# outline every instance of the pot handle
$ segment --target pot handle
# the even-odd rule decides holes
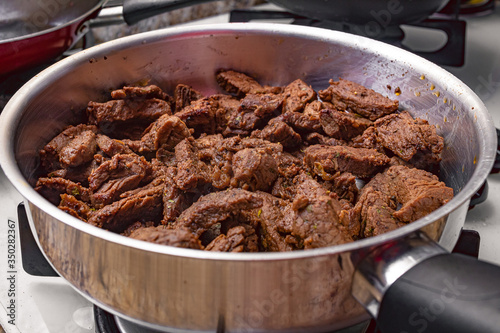
[[[464,255],[447,253],[422,233],[416,233],[410,237],[410,241],[420,241],[420,245],[412,247],[409,255],[400,250],[406,246],[397,241],[382,248],[378,248],[361,261],[353,278],[353,294],[377,320],[377,325],[382,333],[421,332],[431,333],[444,332],[466,333],[473,332],[498,332],[500,327],[500,267]],[[368,280],[373,291],[367,291],[366,284]],[[427,253],[421,257],[413,254],[423,252]],[[409,239],[402,239],[403,244]],[[368,297],[366,292],[371,293]]]
[[[123,7],[123,20],[129,25],[134,24],[144,19],[152,17],[159,14],[190,6],[215,1],[217,0],[146,0],[124,0]]]

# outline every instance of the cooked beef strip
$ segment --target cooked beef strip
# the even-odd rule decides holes
[[[187,127],[194,129],[195,133],[199,133],[214,134],[216,129],[216,119],[218,107],[218,103],[213,97],[207,97],[200,99],[193,102],[174,115],[178,117],[185,123]]]
[[[76,167],[91,161],[97,150],[96,137],[97,127],[90,125],[81,124],[76,126],[70,126],[55,137],[40,150],[39,154],[43,168],[48,172],[54,171],[61,168]]]
[[[230,96],[221,94],[213,95],[212,96],[217,102],[217,109],[215,118],[216,124],[216,130],[215,128],[216,133],[222,133],[226,130],[229,120],[237,114],[240,107],[241,102],[237,99]]]
[[[352,174],[348,172],[338,172],[325,179],[320,180],[319,183],[328,191],[335,193],[339,199],[343,199],[347,201],[352,204],[356,203],[358,197],[359,191],[358,187],[356,183],[356,177]]]
[[[129,190],[137,188],[140,185],[148,181],[152,173],[151,167],[144,157],[133,154],[118,154],[113,156],[110,160],[104,162],[96,169],[92,172],[89,178],[89,187],[92,192],[91,199],[94,206],[99,208],[119,199],[121,194]]]
[[[340,110],[345,111],[351,111],[360,115],[373,121],[379,118],[397,111],[399,105],[398,101],[392,100],[372,90],[351,81],[342,79],[340,77],[339,81],[329,80],[330,85],[327,89],[318,91],[318,93],[321,99],[332,103]]]
[[[349,172],[358,177],[365,178],[372,176],[379,172],[389,163],[390,159],[386,156],[372,149],[347,147],[348,146],[336,146],[315,145],[308,147],[305,151],[304,161],[312,171],[319,176],[327,179],[337,172]]]
[[[260,243],[263,250],[269,252],[286,251],[290,251],[294,249],[297,241],[292,237],[287,237],[290,233],[282,232],[281,227],[284,223],[284,216],[289,203],[270,194],[258,191],[253,194],[260,200],[260,205],[252,209],[241,212],[242,216],[242,220],[246,221],[251,225],[257,226],[260,234]]]
[[[80,183],[83,187],[88,187],[88,178],[94,169],[96,169],[102,162],[105,158],[99,154],[95,154],[93,160],[83,165],[73,168],[70,167],[53,171],[48,174],[49,177],[61,177],[76,183]]]
[[[380,119],[375,122],[375,127],[377,131],[377,137],[382,146],[388,149],[404,160],[413,164],[417,167],[429,170],[434,169],[439,163],[441,159],[440,155],[444,146],[444,141],[442,137],[437,135],[435,126],[422,119],[415,119],[406,111],[400,112],[402,113],[389,115]]]
[[[279,93],[283,90],[279,87],[274,87],[262,86],[254,79],[246,74],[230,70],[222,70],[217,73],[216,78],[217,82],[221,88],[230,94],[241,98],[248,94],[275,93]]]
[[[303,166],[302,159],[300,159],[287,152],[273,152],[273,156],[276,160],[278,167],[278,171],[281,176],[292,178],[298,174],[302,170]]]
[[[237,113],[231,115],[228,120],[227,128],[224,133],[225,136],[232,134],[249,135],[251,131],[260,127],[263,127],[264,123],[274,116],[280,115],[283,98],[281,95],[269,94],[247,94],[241,101],[241,103]]]
[[[427,171],[403,166],[392,166],[383,172],[377,175],[361,189],[360,198],[353,210],[352,215],[353,221],[359,220],[362,236],[366,237],[379,234],[396,228],[402,225],[401,223],[410,223],[428,214],[449,201],[453,196],[453,190],[440,181],[438,177]]]
[[[326,135],[338,139],[348,140],[361,134],[369,127],[373,125],[373,122],[367,119],[352,113],[343,112],[332,109],[323,109],[320,113],[320,123]]]
[[[255,229],[248,225],[244,224],[244,225],[237,226],[229,229],[226,234],[221,234],[208,244],[205,249],[206,251],[229,252],[259,252],[258,240],[258,236],[255,232]]]
[[[105,135],[101,134],[97,134],[96,141],[98,146],[100,150],[110,157],[116,154],[129,154],[134,153],[122,140],[112,139]]]
[[[182,213],[174,224],[175,227],[184,227],[188,229],[198,237],[202,236],[202,234],[209,230],[217,224],[232,223],[234,219],[239,222],[241,221],[237,218],[241,216],[242,211],[249,210],[262,206],[262,200],[254,193],[240,189],[229,189],[225,191],[211,193],[202,197]]]
[[[309,112],[300,113],[298,112],[288,112],[283,115],[283,120],[289,125],[296,131],[301,134],[304,133],[309,133],[314,132],[318,133],[323,134],[323,130],[319,118],[319,113]],[[308,109],[313,110],[312,107]]]
[[[320,144],[320,145],[341,146],[347,146],[348,144],[346,141],[333,138],[314,132],[313,133],[309,133],[305,135],[304,139],[304,143],[306,146],[310,146]]]
[[[76,183],[70,180],[59,177],[42,177],[38,179],[36,184],[35,189],[38,193],[55,205],[59,204],[61,199],[60,194],[70,194],[74,196],[79,200],[89,203],[91,193],[89,189],[80,185],[79,183]]]
[[[271,119],[268,124],[261,130],[256,130],[252,132],[251,136],[262,139],[277,143],[281,143],[285,149],[292,150],[299,145],[302,141],[301,136],[293,130],[293,128],[283,121],[282,117],[278,115],[278,117]]]
[[[334,198],[332,198],[322,186],[308,175],[302,173],[294,179],[295,195],[292,203],[288,206],[284,215],[284,220],[278,227],[281,232],[288,233],[297,240],[296,248],[302,248],[307,249],[341,244],[351,241],[350,237],[340,223],[338,215],[342,208],[339,202]]]
[[[98,210],[89,218],[88,223],[118,233],[122,232],[132,224],[138,221],[160,221],[162,218],[163,207],[162,206],[162,197],[164,188],[164,184],[153,187],[145,188],[144,190],[136,192],[135,194],[109,204]]]
[[[152,123],[141,138],[140,140],[129,140],[125,139],[121,141],[136,153],[147,156],[161,148],[167,150],[172,150],[181,141],[186,138],[191,136],[191,132],[186,125],[180,118],[166,114],[162,116]]]
[[[150,99],[135,99],[113,100],[103,103],[89,102],[87,109],[87,113],[90,124],[97,125],[104,134],[117,138],[127,138],[134,139],[139,134],[153,121],[165,114],[172,114],[170,106],[166,101],[155,98]]]
[[[375,127],[371,126],[366,129],[362,134],[355,137],[350,141],[350,146],[357,148],[361,148],[374,149],[380,152],[384,152],[384,147],[379,143],[377,135],[377,131]]]
[[[144,99],[148,99],[155,98],[163,100],[168,101],[170,100],[170,96],[161,90],[162,89],[155,85],[149,85],[147,86],[124,86],[122,89],[118,89],[111,92],[111,97],[114,99],[126,99],[124,98],[135,99],[140,98]]]
[[[197,249],[201,250],[203,247],[200,241],[188,230],[179,228],[180,229],[170,229],[165,226],[159,226],[141,227],[131,231],[129,237],[136,239],[159,244],[172,246],[184,248]]]
[[[61,199],[58,208],[65,211],[71,215],[80,219],[86,222],[93,212],[91,207],[84,202],[77,199],[75,196],[68,194],[63,193],[60,197]]]
[[[187,85],[182,84],[178,84],[175,89],[174,94],[175,108],[174,113],[181,111],[185,107],[191,104],[191,102],[198,100],[204,97],[201,93],[191,87]]]
[[[199,159],[198,150],[194,145],[192,139],[185,139],[175,146],[175,157],[178,162],[177,169],[177,173],[174,179],[177,186],[182,190],[190,190],[210,182],[210,175],[208,165]]]
[[[231,182],[231,186],[241,188],[246,190],[257,191],[257,190],[266,191],[270,188],[278,176],[278,166],[275,159],[273,157],[269,152],[262,148],[245,148],[234,154],[232,161],[232,167],[234,176]]]
[[[284,97],[283,106],[283,113],[288,112],[301,112],[304,108],[307,103],[311,102],[317,98],[316,92],[312,88],[312,87],[301,80],[297,79],[286,86],[283,92]]]

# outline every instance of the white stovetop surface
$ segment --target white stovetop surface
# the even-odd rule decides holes
[[[0,260],[0,324],[6,332],[39,333],[57,333],[61,332],[82,333],[94,332],[92,312],[92,304],[83,298],[67,284],[59,278],[49,277],[33,277],[22,270],[18,226],[14,227],[16,234],[15,268],[8,267],[8,220],[17,222],[17,206],[22,200],[0,170],[0,252],[2,256]],[[500,126],[500,10],[498,4],[495,13],[484,17],[466,17],[467,23],[466,64],[460,68],[447,68],[476,92],[483,100],[493,117],[496,127]],[[479,257],[483,260],[500,264],[500,174],[488,176],[489,192],[487,200],[469,212],[465,225],[466,229],[478,230],[481,237]],[[217,17],[200,20],[189,24],[228,22],[228,15],[222,15]],[[15,299],[15,325],[9,324],[8,307],[11,299]],[[13,273],[15,277],[15,297],[9,296],[10,283],[8,279]],[[264,4],[264,8],[275,8]]]

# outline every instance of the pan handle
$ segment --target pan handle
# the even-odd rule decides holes
[[[190,6],[215,1],[217,0],[147,0],[149,1],[141,0],[124,0],[123,7],[123,18],[128,25],[134,24],[144,19],[152,17],[159,14]]]
[[[441,332],[498,332],[500,327],[500,267],[464,255],[448,253],[424,234],[419,232],[410,236],[410,254],[406,253],[409,246],[407,238],[376,249],[360,262],[353,279],[352,293],[377,320],[377,325],[382,333],[403,332],[424,332],[428,333]],[[414,253],[425,253],[419,256]]]

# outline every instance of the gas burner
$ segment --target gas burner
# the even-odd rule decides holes
[[[445,18],[429,18],[421,22],[399,26],[388,25],[383,22],[379,22],[375,20],[363,25],[358,25],[345,22],[323,21],[308,18],[284,11],[270,10],[244,10],[231,10],[229,22],[248,22],[256,20],[281,20],[288,19],[292,24],[317,27],[338,31],[346,32],[378,40],[403,48],[440,65],[460,67],[464,64],[465,56],[465,40],[466,22],[462,21],[455,17]],[[439,45],[436,50],[427,51],[423,49],[419,49],[405,44],[405,40],[412,34],[411,29],[428,30],[428,33],[440,33],[446,35],[446,40],[444,45]]]

